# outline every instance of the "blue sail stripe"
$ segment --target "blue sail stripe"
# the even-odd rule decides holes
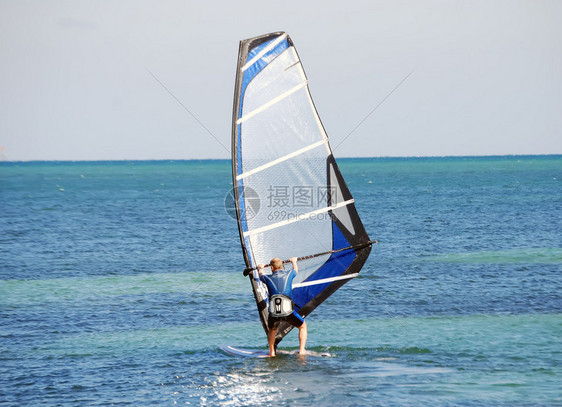
[[[251,81],[261,70],[267,66],[272,59],[280,54],[289,48],[289,44],[287,40],[284,40],[251,65],[244,73],[241,89],[241,101],[239,110],[238,114],[238,118],[242,117],[243,103],[246,88]],[[261,45],[267,46],[271,42],[275,41],[275,39],[271,41]],[[247,59],[250,60],[251,58],[251,52]],[[260,49],[261,46],[254,49]]]

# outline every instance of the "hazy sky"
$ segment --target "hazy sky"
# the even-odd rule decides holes
[[[337,157],[362,156],[418,156],[562,153],[562,0],[494,1],[390,1],[171,1],[0,0],[0,141],[8,160],[72,160],[229,158],[233,92],[239,40],[274,31],[286,30],[294,41],[307,74],[312,95]],[[163,89],[150,73],[159,79],[208,130],[205,129]],[[350,135],[351,131],[410,73],[408,78]]]

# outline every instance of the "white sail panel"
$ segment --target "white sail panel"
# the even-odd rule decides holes
[[[302,68],[298,63],[299,60],[294,47],[289,47],[284,51],[274,60],[263,69],[246,87],[244,96],[245,100],[242,117],[292,88],[306,81],[306,77]]]
[[[307,93],[307,87],[302,89],[241,124],[241,141],[244,146],[244,153],[242,157],[242,164],[243,172],[251,170],[266,163],[307,147],[319,141],[325,140],[323,133],[317,124],[315,113],[311,108]],[[274,134],[278,136],[269,140],[263,138],[263,134]],[[320,154],[325,158],[327,154],[325,148]]]

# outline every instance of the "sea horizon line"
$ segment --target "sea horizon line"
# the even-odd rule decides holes
[[[227,162],[232,160],[229,158],[162,158],[102,159],[40,159],[18,160],[12,160],[5,158],[0,160],[0,164],[35,163],[117,163],[152,162],[156,163],[169,162],[184,162],[223,161]],[[455,159],[502,158],[553,158],[558,157],[562,158],[562,154],[556,153],[554,154],[501,154],[479,155],[441,155],[427,156],[423,155],[415,156],[410,155],[402,156],[358,156],[354,157],[350,156],[346,156],[336,157],[337,160],[390,160],[394,159],[401,160],[411,160]]]

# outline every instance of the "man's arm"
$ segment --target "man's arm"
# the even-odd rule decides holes
[[[260,276],[261,277],[263,275],[262,270],[265,266],[265,264],[258,264],[257,269],[258,273]]]
[[[289,259],[291,261],[293,268],[297,274],[298,272],[297,257],[293,257]]]

